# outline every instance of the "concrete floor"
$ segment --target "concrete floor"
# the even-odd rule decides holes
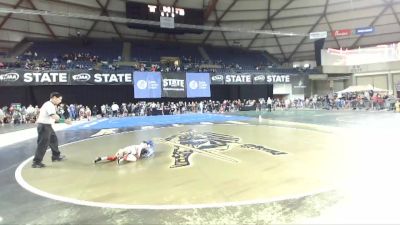
[[[239,114],[254,117],[249,121],[237,123],[195,124],[151,128],[130,127],[116,130],[116,134],[90,138],[100,130],[63,130],[57,132],[61,145],[61,149],[69,159],[58,163],[50,163],[50,152],[46,156],[47,169],[33,169],[29,167],[36,144],[34,138],[0,148],[0,224],[242,224],[311,223],[323,224],[352,223],[400,223],[396,205],[400,197],[397,191],[400,185],[395,178],[399,169],[397,161],[399,154],[395,142],[400,124],[400,115],[388,112],[340,111],[276,111],[271,113],[265,112],[243,112]],[[117,149],[150,138],[156,140],[157,152],[154,158],[118,166],[114,162],[95,165],[91,162],[96,156],[111,154]],[[210,138],[217,142],[218,146],[207,144],[199,145],[187,141],[188,132],[197,141]],[[185,162],[184,152],[192,151]],[[273,151],[283,152],[274,156]],[[181,156],[180,161],[173,154]]]

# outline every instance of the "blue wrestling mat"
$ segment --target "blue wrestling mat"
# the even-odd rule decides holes
[[[104,118],[91,121],[70,127],[69,130],[94,129],[124,128],[130,127],[145,126],[169,125],[172,124],[190,124],[204,122],[214,122],[237,121],[244,121],[252,119],[251,117],[229,115],[213,114],[184,114],[180,115],[175,115],[153,116],[130,117],[114,118]]]

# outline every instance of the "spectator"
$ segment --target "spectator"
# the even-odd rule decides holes
[[[118,103],[117,105],[114,101],[111,107],[112,113],[113,118],[114,117],[118,117],[118,113],[119,109]]]

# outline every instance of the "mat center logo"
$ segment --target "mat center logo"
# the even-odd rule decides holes
[[[253,150],[265,152],[274,155],[283,155],[288,153],[261,146],[263,145],[241,143],[241,138],[231,135],[212,132],[198,132],[194,130],[187,130],[189,131],[182,132],[160,140],[165,143],[173,146],[173,151],[172,156],[174,159],[174,164],[170,166],[170,168],[185,167],[190,166],[190,156],[194,153],[200,154],[213,159],[231,163],[240,163],[240,160],[223,154],[222,153],[237,147],[248,150]]]

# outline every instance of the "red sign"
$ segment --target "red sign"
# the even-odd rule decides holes
[[[336,37],[341,36],[350,36],[352,34],[352,30],[348,29],[344,29],[340,30],[332,31],[332,36]]]

